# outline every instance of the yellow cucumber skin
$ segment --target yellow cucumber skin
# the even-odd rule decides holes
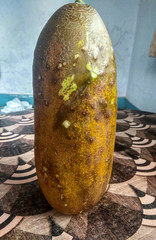
[[[57,10],[47,23],[40,34],[34,54],[33,73],[34,104],[35,122],[35,160],[38,179],[42,191],[45,197],[52,207],[58,211],[65,214],[77,214],[87,210],[95,205],[101,198],[106,190],[110,179],[112,169],[116,124],[117,98],[116,73],[116,67],[114,53],[111,41],[104,24],[96,10],[89,5],[73,3],[64,6]]]

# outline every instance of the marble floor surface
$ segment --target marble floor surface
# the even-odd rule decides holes
[[[156,240],[156,114],[125,109],[126,110],[118,110],[113,170],[110,183],[107,191],[101,200],[95,207],[88,211],[75,216],[66,216],[55,211],[46,201],[40,189],[37,178],[34,157],[34,114],[32,110],[4,115],[0,115],[0,238],[3,240],[12,240],[16,239],[21,240],[45,240],[113,240]]]

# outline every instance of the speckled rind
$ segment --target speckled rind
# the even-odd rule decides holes
[[[41,33],[35,51],[34,58],[33,71],[35,123],[35,159],[38,178],[42,190],[49,203],[57,210],[66,214],[76,214],[86,210],[94,205],[99,201],[106,189],[111,176],[115,136],[117,99],[116,86],[116,68],[113,49],[108,33],[97,11],[88,5],[75,4],[66,5],[59,9],[48,21]],[[62,85],[64,81],[67,85]],[[65,126],[64,123],[70,123]]]

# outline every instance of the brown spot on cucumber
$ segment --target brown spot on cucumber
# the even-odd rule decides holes
[[[99,51],[102,51],[103,47],[103,45],[99,44],[98,47]]]
[[[47,172],[48,169],[44,166],[43,169],[44,172]]]
[[[57,68],[60,70],[62,67],[62,63],[59,63]]]
[[[59,179],[59,175],[57,173],[55,176],[56,179]]]
[[[73,123],[75,124],[73,125],[76,130],[78,128],[78,124],[77,123]]]
[[[110,159],[108,156],[105,160],[107,164],[110,160]]]
[[[47,61],[46,66],[47,70],[51,69],[50,68],[50,66],[48,62]]]
[[[86,139],[89,144],[92,144],[93,142],[93,138],[89,136],[91,135],[87,134],[86,135]]]
[[[41,75],[38,75],[38,80],[42,80],[42,79]]]
[[[99,117],[97,116],[95,116],[94,119],[97,123],[99,121]]]
[[[81,49],[84,53],[86,50],[85,46],[82,46]]]
[[[101,158],[100,158],[99,154],[94,156],[96,157],[94,158],[95,164],[98,164],[99,163]]]
[[[99,151],[101,155],[104,151],[104,147],[102,145],[99,150]]]
[[[75,111],[75,106],[71,106],[70,109],[71,111]]]
[[[115,82],[115,80],[116,79],[112,78],[109,83],[111,87],[112,86],[113,86]]]
[[[57,82],[57,78],[52,78],[51,82],[52,84],[56,84]]]
[[[84,112],[83,110],[81,114],[84,116],[85,116],[89,113],[88,112],[84,110]]]
[[[44,99],[44,104],[47,106],[49,106],[49,100],[48,99]]]
[[[58,153],[58,152],[55,148],[55,154],[57,157]]]
[[[92,109],[96,109],[96,103],[95,102],[91,102],[90,105]]]
[[[92,164],[92,160],[91,153],[89,151],[86,156],[87,167],[88,165],[89,167],[90,168]]]
[[[103,76],[105,73],[104,72],[100,72],[99,75],[99,76]]]
[[[98,102],[99,102],[99,104],[103,107],[107,107],[107,100],[102,98],[100,98]]]
[[[104,117],[107,119],[111,117],[111,110],[107,109],[105,113],[104,111]]]
[[[60,197],[62,199],[60,200],[65,200],[65,197],[62,193]]]
[[[43,93],[42,92],[38,92],[37,95],[39,99],[43,99]]]

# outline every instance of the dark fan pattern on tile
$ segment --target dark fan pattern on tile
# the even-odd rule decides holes
[[[8,214],[4,212],[0,211],[0,237],[4,236],[5,235],[9,232],[15,227],[17,226],[22,219],[24,217],[19,216],[11,215],[13,214]]]
[[[1,119],[0,117],[0,128],[2,128],[6,127],[11,126],[17,123],[19,121],[16,119],[12,119],[11,121],[11,117],[7,116],[9,117],[6,116]]]
[[[2,133],[0,135],[0,143],[12,142],[19,139],[24,137],[24,136],[22,133],[21,135],[16,133],[10,132],[8,131],[4,128]]]
[[[16,166],[9,165],[9,166],[2,164],[0,164],[0,184],[5,182],[10,176],[11,175],[15,172],[16,168]]]
[[[17,167],[13,174],[3,183],[6,184],[12,184],[10,185],[19,184],[24,184],[32,182],[37,180],[36,169],[35,167],[29,164],[27,164],[20,158],[18,158],[18,162],[19,162]]]
[[[33,141],[29,140],[25,140],[21,139],[20,141],[18,140],[7,143],[3,143],[3,145],[0,144],[0,157],[6,157],[17,156],[21,154],[23,154],[27,152],[28,152],[33,149]]]
[[[2,240],[12,239],[63,240],[123,240],[130,239],[144,226],[148,226],[148,229],[152,228],[152,230],[148,235],[151,240],[156,234],[156,114],[149,113],[127,109],[118,111],[117,118],[116,138],[113,169],[109,187],[101,200],[93,209],[75,216],[67,216],[57,213],[48,203],[41,192],[37,178],[34,160],[34,120],[33,111],[27,111],[5,115],[0,115],[0,236]]]
[[[21,189],[17,199],[13,206],[12,205],[11,213],[18,215],[26,216],[39,214],[47,212],[51,210],[52,208],[48,203],[44,197],[37,181],[36,181],[29,184],[27,184],[23,185]]]
[[[87,238],[85,239],[89,240],[93,238],[91,237],[94,236],[93,240],[94,239],[107,239],[105,240],[114,239],[118,239],[125,240],[136,232],[140,226],[141,224],[141,218],[142,214],[140,211],[136,211],[131,209],[127,207],[121,206],[120,204],[110,201],[110,200],[106,193],[105,195],[97,209],[91,211],[88,215],[88,225]]]
[[[136,175],[145,176],[156,176],[156,163],[154,162],[149,161],[141,158],[137,159],[134,160],[137,167],[137,170]]]
[[[34,125],[34,120],[29,118],[27,118],[23,116],[21,120],[17,123],[17,125],[22,126]]]
[[[156,197],[148,194],[144,192],[143,192],[131,185],[131,186],[136,193],[139,198],[143,209],[142,224],[142,225],[155,226],[156,226]]]

